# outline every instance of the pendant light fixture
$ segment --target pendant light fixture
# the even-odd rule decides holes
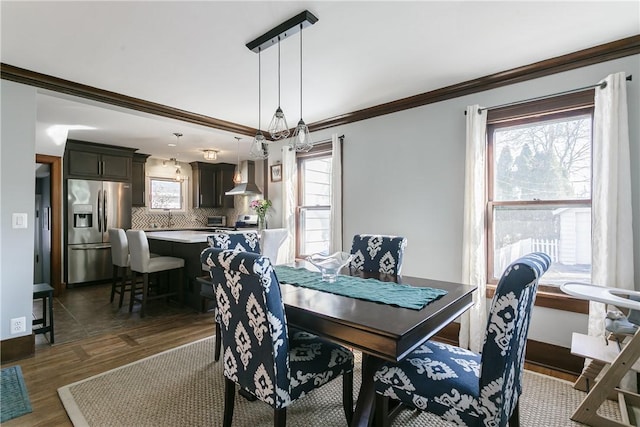
[[[303,39],[302,41],[303,27],[300,23],[300,119],[289,141],[289,147],[296,152],[307,152],[311,150],[312,146],[311,140],[308,127],[304,121],[302,112],[303,108]]]
[[[182,182],[184,180],[184,176],[181,173],[180,166],[177,159],[179,152],[178,154],[179,146],[179,138],[183,136],[183,134],[181,133],[175,132],[177,133],[173,133],[176,137],[177,138],[176,143],[176,157],[172,160],[174,160],[174,164],[176,167],[175,175],[174,180],[178,182]]]
[[[257,160],[262,160],[267,159],[269,154],[265,138],[261,130],[261,49],[259,49],[258,52],[259,65],[258,70],[258,85],[259,89],[258,104],[258,117],[259,115],[258,128],[256,134],[252,142],[249,154],[252,159]]]
[[[240,167],[240,137],[234,137],[237,141],[237,163],[233,178],[233,180],[234,184],[238,184],[242,182],[242,177]]]
[[[268,129],[271,136],[274,140],[284,139],[288,137],[290,133],[286,119],[280,105],[281,84],[280,71],[281,66],[280,51],[280,41],[281,39],[279,35],[277,44],[278,48],[278,106],[275,112]]]

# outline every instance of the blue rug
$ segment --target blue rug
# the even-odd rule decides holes
[[[12,366],[1,370],[0,391],[1,400],[0,404],[1,408],[1,417],[0,422],[4,422],[28,413],[32,412],[30,401],[20,366]]]

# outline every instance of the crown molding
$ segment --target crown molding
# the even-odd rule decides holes
[[[329,118],[309,124],[309,130],[313,132],[401,111],[530,80],[541,77],[633,55],[640,54],[640,34],[630,37],[501,72],[445,87],[387,103]],[[0,78],[16,82],[92,100],[213,128],[252,137],[256,134],[257,130],[250,127],[136,98],[20,68],[0,62]]]

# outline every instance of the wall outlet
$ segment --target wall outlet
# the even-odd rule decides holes
[[[10,320],[11,335],[12,334],[14,334],[27,331],[26,330],[26,318],[24,317],[20,317],[18,318],[14,318]]]

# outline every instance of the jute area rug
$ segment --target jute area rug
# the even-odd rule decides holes
[[[214,338],[206,338],[60,388],[58,393],[74,426],[160,427],[165,426],[221,426],[224,403],[223,395],[224,383],[221,363],[213,360]],[[580,426],[570,420],[570,416],[586,394],[575,390],[570,383],[526,371],[520,405],[521,423],[522,427],[553,427]],[[341,404],[341,379],[337,379],[317,390],[290,406],[287,411],[287,426],[346,426]],[[260,427],[273,426],[273,412],[269,406],[259,401],[249,402],[236,394],[233,426]],[[449,427],[453,425],[428,414],[405,410],[394,420],[394,426],[425,427]],[[619,410],[613,402],[607,402],[600,411],[605,415],[619,418]],[[359,388],[361,378],[358,359],[354,376],[354,394]]]

